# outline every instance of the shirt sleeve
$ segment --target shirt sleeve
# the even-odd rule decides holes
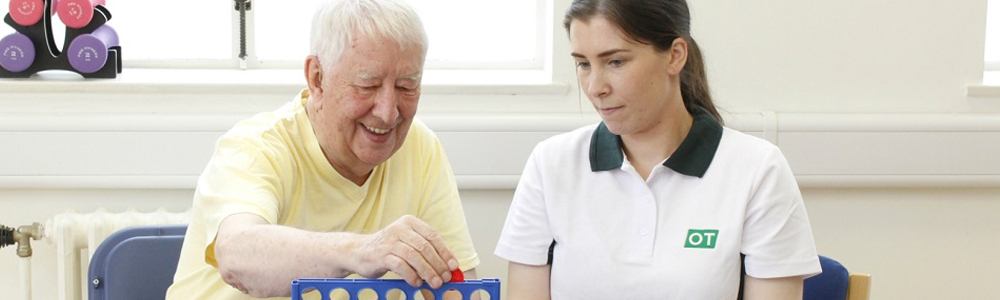
[[[742,252],[745,256],[746,274],[758,278],[771,278],[795,276],[812,276],[821,272],[810,224],[800,191],[790,168],[780,151],[776,147],[767,153],[767,157],[757,173],[756,186],[748,203],[744,229]]]
[[[414,126],[420,126],[417,131],[417,136],[406,137],[421,139],[425,146],[423,154],[418,160],[422,162],[424,192],[423,197],[425,205],[419,211],[418,217],[429,225],[441,235],[447,247],[455,256],[463,271],[477,267],[480,261],[471,238],[452,169],[440,141],[426,128],[421,124],[414,122]]]
[[[206,168],[199,178],[195,195],[192,222],[203,222],[205,231],[202,237],[205,245],[205,261],[214,266],[216,265],[214,254],[214,242],[220,224],[228,216],[241,213],[251,213],[261,217],[271,224],[276,223],[279,214],[278,189],[278,179],[273,162],[266,154],[264,149],[242,139],[223,136],[216,146],[216,150]]]
[[[553,241],[553,235],[550,229],[544,194],[543,177],[540,162],[541,144],[534,149],[525,166],[517,187],[501,234],[495,250],[496,255],[509,261],[530,265],[545,265],[548,260],[549,248]]]

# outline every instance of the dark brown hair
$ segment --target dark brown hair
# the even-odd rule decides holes
[[[680,85],[684,104],[689,113],[695,114],[700,107],[722,124],[722,119],[712,100],[708,85],[703,56],[696,42],[690,35],[690,12],[685,0],[574,0],[564,16],[564,27],[569,31],[572,20],[586,20],[596,15],[601,15],[618,26],[630,39],[643,44],[651,45],[658,51],[667,51],[676,38],[684,38],[688,44],[688,54],[685,66],[681,73]]]

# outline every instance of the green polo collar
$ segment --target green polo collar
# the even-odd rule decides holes
[[[703,177],[714,157],[722,136],[722,126],[707,113],[698,108],[697,113],[693,115],[693,122],[689,132],[681,144],[663,165],[679,173],[690,176]],[[609,131],[603,121],[592,135],[589,158],[592,172],[604,171],[621,168],[624,158],[621,138]]]

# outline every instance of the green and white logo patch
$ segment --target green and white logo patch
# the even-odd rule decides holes
[[[685,248],[715,249],[718,234],[718,230],[714,229],[689,229],[685,241]]]

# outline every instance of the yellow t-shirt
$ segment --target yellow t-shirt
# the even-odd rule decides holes
[[[340,232],[373,233],[404,215],[414,215],[432,226],[442,237],[464,271],[475,267],[480,263],[471,240],[451,169],[440,142],[424,124],[414,121],[402,146],[391,158],[376,167],[363,185],[358,186],[335,171],[323,154],[304,109],[309,91],[303,90],[294,100],[273,112],[260,114],[240,122],[218,140],[215,152],[199,180],[194,198],[192,220],[188,228],[173,284],[167,291],[167,299],[252,299],[222,281],[215,264],[213,243],[219,226],[224,217],[239,213],[254,213],[271,223],[318,232]]]

